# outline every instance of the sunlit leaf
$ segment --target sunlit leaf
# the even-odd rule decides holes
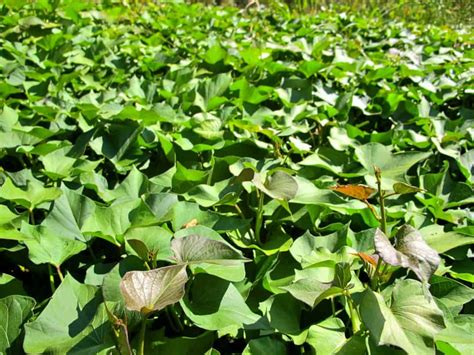
[[[390,307],[386,304],[383,296],[369,289],[364,292],[360,307],[361,316],[364,323],[370,331],[370,335],[378,345],[393,345],[401,348],[410,354],[432,354],[434,350],[434,338],[445,326],[443,314],[434,301],[426,298],[421,284],[414,280],[403,280],[396,283],[392,293]]]
[[[179,301],[184,296],[184,286],[188,279],[185,266],[183,265],[175,265],[147,271],[130,271],[125,274],[120,284],[120,289],[125,301],[126,306],[130,310],[139,311],[146,314],[156,310],[160,310]]]

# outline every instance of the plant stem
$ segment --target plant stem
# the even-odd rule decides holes
[[[54,277],[51,266],[51,264],[48,264],[48,269],[50,285],[53,295],[56,290],[55,284]]]
[[[264,197],[264,193],[260,191],[261,192],[257,192],[258,194],[259,202],[256,219],[255,228],[255,240],[258,245],[262,244],[261,243],[260,237],[261,233],[261,229],[263,220],[263,213]]]
[[[138,348],[137,355],[144,355],[145,335],[146,330],[147,316],[144,316],[144,318],[141,323],[140,331],[139,336]]]
[[[170,306],[166,308],[170,310],[170,314],[173,320],[173,321],[179,332],[182,332],[184,329],[184,327],[182,323],[176,310],[175,305],[170,305]]]
[[[383,268],[380,273],[380,276],[386,275],[385,274],[387,271],[389,264],[385,264]]]
[[[62,272],[60,268],[60,265],[57,265],[56,268],[56,270],[58,274],[61,281],[61,283],[64,279],[63,273]]]
[[[367,206],[371,212],[378,221],[380,221],[380,218],[375,209],[373,205],[368,202],[367,200],[363,200],[363,201]]]
[[[215,164],[214,157],[214,152],[215,151],[211,150],[211,159],[210,164],[211,162],[211,168],[209,172],[209,174],[207,180],[207,184],[210,185],[211,185],[212,181],[212,178],[214,170],[214,162]]]
[[[379,198],[380,210],[380,217],[381,229],[384,234],[386,234],[386,214],[384,202],[385,196],[384,192],[382,189],[381,182],[382,184],[381,177],[381,173],[380,169],[376,168],[375,169],[375,173],[377,181],[377,185]]]
[[[242,219],[245,219],[245,216],[242,211],[238,205],[239,204],[235,204],[234,206],[237,211],[239,215]]]
[[[332,297],[330,298],[331,302],[331,308],[333,317],[335,317],[335,302],[334,297]]]
[[[350,317],[351,321],[353,334],[355,334],[360,331],[360,319],[354,304],[352,298],[348,292],[347,291],[344,293],[349,309]]]
[[[381,173],[380,168],[374,167],[377,184],[379,198],[380,212],[380,218],[381,228],[382,232],[386,235],[387,231],[386,224],[386,214],[384,201],[385,197],[385,193],[382,189]],[[380,254],[378,260],[372,281],[372,288],[378,289],[379,285],[380,268],[383,262]]]
[[[30,223],[33,225],[35,225],[35,222],[33,209],[29,209],[28,212],[29,210]]]
[[[380,268],[382,264],[382,259],[379,254],[379,256],[372,280],[371,285],[373,289],[377,290],[379,285],[378,286],[379,278]]]

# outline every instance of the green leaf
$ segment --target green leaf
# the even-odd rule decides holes
[[[125,306],[124,299],[121,294],[120,285],[122,279],[128,271],[141,270],[145,268],[142,260],[135,256],[127,256],[118,263],[111,269],[108,267],[105,272],[105,275],[96,275],[97,279],[98,277],[97,283],[102,286],[102,293],[105,301],[119,304]]]
[[[5,105],[4,104],[2,112],[0,115],[0,130],[6,131],[10,131],[13,126],[15,126],[18,121],[19,117],[17,111],[13,109]]]
[[[135,98],[145,99],[146,95],[141,87],[141,83],[139,79],[135,76],[133,76],[130,80],[130,85],[128,90],[126,91],[129,96]]]
[[[421,281],[427,282],[431,276],[437,269],[441,260],[437,252],[426,243],[421,233],[409,225],[404,225],[397,231],[395,247],[393,247],[387,237],[378,228],[375,234],[375,247],[376,251],[386,263],[395,266],[400,266],[411,269]]]
[[[204,263],[230,265],[245,261],[250,261],[242,256],[239,252],[226,244],[219,241],[207,239],[198,235],[189,235],[189,236],[173,239],[171,247],[178,263]]]
[[[133,199],[140,198],[148,189],[148,180],[137,168],[133,167],[125,179],[113,190],[109,190],[105,191],[101,194],[103,199],[108,202],[122,198],[126,198]]]
[[[172,216],[172,210],[174,206],[178,203],[177,195],[169,193],[161,193],[157,194],[151,194],[146,197],[145,202],[155,217],[154,222],[162,222],[169,221]]]
[[[352,293],[362,291],[364,288],[360,282],[350,269],[350,264],[346,262],[336,263],[331,260],[326,260],[312,265],[302,270],[296,270],[295,275],[294,283],[280,288],[289,291],[291,295],[297,299],[302,301],[312,307],[316,307],[321,301],[342,294],[346,288]]]
[[[263,355],[271,353],[273,355],[283,355],[287,354],[287,348],[283,342],[269,336],[265,336],[267,337],[262,337],[255,339],[250,340],[245,348],[242,353],[244,355]]]
[[[21,281],[10,275],[5,273],[1,273],[0,276],[0,298],[4,298],[13,295],[27,295],[26,291],[24,290],[22,281]]]
[[[30,297],[15,295],[0,299],[0,352],[9,354],[22,353],[21,339],[20,336],[23,324],[31,317],[33,309],[36,303],[34,299]]]
[[[366,341],[367,335],[363,335],[359,333],[354,335],[345,342],[335,353],[336,354],[341,355],[364,354],[365,354],[367,350]]]
[[[107,314],[95,287],[81,284],[68,274],[56,291],[46,307],[34,321],[25,324],[24,352],[29,353],[45,353],[50,352],[65,353],[70,352],[95,353],[113,346],[113,341],[110,334],[111,330],[108,324]]]
[[[461,307],[474,299],[474,290],[471,288],[455,280],[449,278],[433,275],[430,281],[430,293],[435,297],[447,307],[450,308],[457,307]]]
[[[299,164],[299,165],[315,167],[324,169],[334,174],[344,177],[353,177],[362,176],[365,174],[362,168],[354,167],[354,163],[349,155],[345,152],[341,152],[330,148],[323,147],[317,149],[314,153],[306,157]],[[338,144],[342,144],[343,140],[338,138]]]
[[[51,211],[43,222],[42,225],[59,236],[70,239],[75,239],[85,241],[88,239],[82,234],[81,230],[87,220],[94,212],[95,206],[94,202],[79,191],[72,190],[63,185],[61,189],[63,193],[59,198],[55,200]]]
[[[474,316],[467,314],[463,314],[455,317],[448,315],[447,327],[440,332],[436,334],[436,345],[439,350],[449,349],[450,350],[443,352],[447,354],[468,354],[474,345],[474,340],[472,336],[474,329]]]
[[[454,231],[444,232],[443,226],[432,224],[420,229],[420,231],[428,245],[434,249],[439,253],[443,253],[452,249],[456,248],[460,246],[472,244],[474,243],[474,235],[470,235],[462,232],[463,231]]]
[[[192,282],[189,289],[181,303],[186,316],[190,318],[198,327],[209,330],[218,330],[232,326],[236,326],[240,327],[244,324],[251,324],[256,322],[260,317],[253,313],[247,305],[235,286],[227,281],[205,274],[198,274]]]
[[[338,318],[332,317],[309,327],[306,341],[317,353],[324,354],[334,354],[336,350],[346,342],[344,322]]]
[[[363,322],[370,331],[370,335],[378,345],[393,345],[401,348],[410,354],[434,354],[434,338],[445,326],[442,312],[432,299],[427,299],[420,283],[414,280],[396,281],[392,294],[390,307],[386,304],[382,295],[368,289],[364,293],[360,305],[360,311]]]
[[[165,337],[165,329],[162,327],[159,331],[147,332],[145,344],[145,354],[164,354],[171,355],[194,354],[203,354],[212,347],[215,339],[215,332],[208,331],[194,337],[189,336],[169,337]]]
[[[368,207],[362,202],[358,200],[352,199],[348,201],[345,200],[332,191],[327,189],[321,189],[317,187],[310,181],[300,177],[295,176],[294,178],[298,185],[298,190],[295,197],[291,201],[292,203],[317,205],[327,207],[339,213],[348,214],[360,213]],[[374,227],[380,223],[373,217],[371,212],[369,210],[369,214],[373,219]]]
[[[204,59],[207,63],[211,64],[215,64],[219,62],[220,61],[224,60],[227,55],[227,52],[218,44],[216,44],[208,49],[208,50],[205,54]]]
[[[90,236],[97,235],[115,244],[119,244],[128,228],[131,226],[130,216],[130,212],[140,205],[140,199],[135,199],[133,200],[120,200],[108,207],[96,206],[92,215],[86,219],[82,228],[82,232]]]
[[[64,261],[86,249],[86,244],[82,241],[67,239],[57,235],[52,231],[42,226],[34,226],[23,224],[21,229],[22,233],[30,237],[24,241],[29,251],[29,258],[36,264],[48,263],[59,267]]]
[[[271,327],[281,333],[296,336],[301,333],[301,329],[300,322],[302,305],[288,294],[278,294],[270,297],[259,304],[259,308],[267,319]]]
[[[156,226],[151,226],[147,227],[131,228],[125,233],[125,238],[130,246],[143,261],[166,260],[170,260],[172,253],[170,245],[172,236],[172,233],[163,228]]]
[[[319,303],[325,299],[336,296],[342,294],[343,290],[342,288],[332,286],[332,283],[324,283],[317,280],[307,279],[301,279],[287,286],[281,287],[283,289],[289,291],[292,296],[301,301],[305,303],[311,307],[316,307]]]
[[[15,186],[11,180],[8,177],[0,188],[0,198],[12,201],[28,209],[33,209],[43,202],[52,201],[58,198],[61,194],[61,190],[55,187],[47,188],[44,187],[39,183],[35,181],[30,181],[26,190],[21,189]]]
[[[66,146],[49,153],[41,157],[40,159],[44,166],[44,171],[46,175],[53,179],[64,178],[70,175],[72,169],[76,162],[76,159],[72,158],[67,155],[71,149],[71,146]]]
[[[394,184],[393,187],[394,192],[398,194],[407,194],[419,192],[423,191],[423,189],[404,183],[399,182]]]
[[[367,173],[365,179],[370,186],[375,186],[376,181],[375,177],[374,166],[379,168],[381,170],[382,180],[382,188],[386,190],[390,190],[395,182],[405,182],[405,175],[409,168],[418,162],[429,157],[432,153],[414,152],[405,152],[393,154],[391,147],[383,145],[379,143],[368,143],[368,144],[355,148],[355,153],[363,167],[366,169]]]
[[[130,310],[139,311],[145,314],[158,310],[164,309],[168,305],[178,302],[184,295],[184,286],[188,279],[185,266],[183,265],[176,265],[156,269],[148,271],[130,271],[125,274],[120,284],[120,289],[125,301],[126,306]]]
[[[0,226],[3,225],[8,224],[12,222],[19,217],[18,215],[10,211],[10,210],[7,206],[1,205],[0,206]]]
[[[308,233],[306,233],[295,241],[291,247],[290,250],[291,255],[305,268],[312,265],[330,260],[335,264],[339,262],[350,262],[355,259],[355,250],[339,242],[341,235],[344,236],[344,231],[341,234],[337,233],[326,236],[316,237]],[[331,246],[331,250],[327,248]]]

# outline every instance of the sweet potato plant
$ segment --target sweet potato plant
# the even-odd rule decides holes
[[[472,30],[388,21],[377,15],[334,12],[295,15],[281,6],[246,9],[167,3],[137,5],[116,1],[93,2],[65,0],[7,1],[0,3],[0,353],[109,354],[417,354],[468,354],[473,348],[473,249],[474,99]]]

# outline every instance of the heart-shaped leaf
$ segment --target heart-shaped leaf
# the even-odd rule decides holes
[[[225,243],[216,240],[212,240],[195,234],[180,238],[175,238],[172,242],[172,249],[178,263],[203,263],[229,265],[236,264],[250,260],[245,258],[236,250]]]
[[[378,167],[381,171],[382,175],[382,188],[387,190],[391,188],[395,182],[405,181],[404,177],[409,168],[420,161],[429,157],[432,153],[411,151],[396,153],[392,153],[392,147],[383,145],[377,142],[372,142],[359,146],[355,148],[355,153],[361,164],[367,171],[365,178],[366,182],[370,184],[375,184],[376,180],[375,175],[374,166]]]
[[[45,187],[36,181],[30,181],[26,190],[24,190],[16,186],[9,178],[4,183],[0,188],[0,198],[12,201],[28,209],[33,209],[42,203],[48,201],[52,201],[58,198],[61,194],[61,189],[54,187]]]
[[[344,290],[338,287],[332,286],[332,283],[324,283],[317,280],[305,279],[301,279],[287,286],[280,288],[288,291],[295,298],[305,303],[311,307],[315,307],[323,300],[334,296],[342,294],[343,291]]]
[[[230,327],[240,327],[244,324],[252,324],[258,321],[260,316],[252,312],[242,295],[234,284],[211,275],[203,274],[198,274],[193,278],[185,297],[179,302],[185,314],[194,324],[203,329],[225,331],[224,329]]]
[[[360,281],[357,287],[353,288],[354,285],[349,285],[349,284],[353,277],[351,274],[349,263],[342,262],[335,265],[334,278],[332,282],[322,282],[317,278],[316,274],[310,274],[310,277],[301,278],[289,285],[280,288],[288,291],[294,297],[312,307],[316,307],[323,300],[332,297],[343,294],[345,289],[351,289],[351,292],[357,292],[361,290]],[[302,271],[310,270],[308,268]]]
[[[86,249],[86,245],[84,242],[77,240],[73,240],[56,235],[54,232],[42,226],[34,226],[24,223],[22,225],[21,232],[29,238],[24,241],[29,251],[29,259],[36,264],[49,263],[56,266],[60,266],[66,260]]]
[[[98,353],[113,346],[113,340],[111,334],[103,330],[111,326],[107,322],[107,316],[97,287],[79,283],[68,273],[46,306],[34,321],[30,321],[24,325],[25,331],[25,339],[23,345],[25,353],[32,354],[38,354],[53,353],[57,354],[78,353],[87,354]]]
[[[364,292],[360,306],[360,311],[363,322],[370,331],[370,335],[378,345],[394,345],[400,347],[409,354],[434,354],[434,336],[445,327],[442,312],[433,300],[426,300],[422,285],[417,280],[404,280],[396,283],[392,293],[392,300],[389,308],[386,304],[382,295],[369,289]]]
[[[184,295],[184,286],[188,279],[185,266],[183,265],[174,265],[148,271],[130,271],[125,274],[120,284],[121,292],[125,300],[126,307],[130,310],[139,311],[146,315],[152,311],[164,309],[167,306],[178,302]]]
[[[393,247],[388,239],[383,232],[378,229],[375,234],[375,249],[385,262],[394,266],[400,266],[411,269],[421,281],[427,282],[431,276],[437,269],[440,263],[440,258],[437,252],[428,245],[423,238],[420,232],[409,225],[404,225],[397,231],[395,247]]]

